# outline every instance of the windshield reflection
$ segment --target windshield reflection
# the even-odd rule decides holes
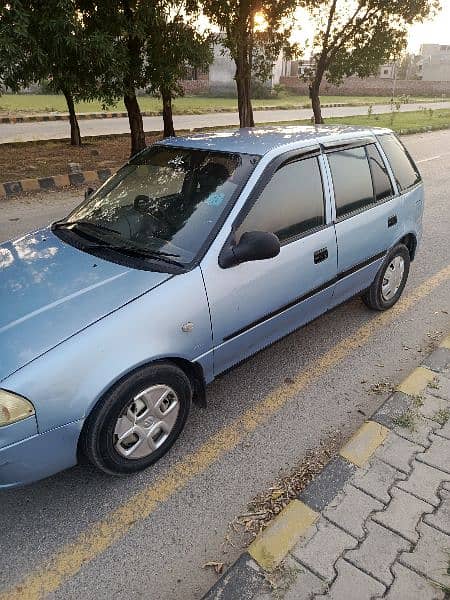
[[[156,253],[160,252],[170,256],[176,256],[184,264],[190,263],[196,256],[231,200],[235,198],[257,162],[253,156],[165,146],[161,145],[150,148],[125,165],[117,174],[103,185],[95,194],[69,215],[67,221],[71,223],[78,221],[89,222],[98,226],[89,230],[89,237],[104,242],[109,240],[116,247],[121,242]],[[116,232],[106,232],[105,227]]]

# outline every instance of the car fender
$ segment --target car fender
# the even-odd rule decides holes
[[[87,416],[98,401],[113,384],[138,367],[160,359],[177,358],[200,364],[207,382],[213,378],[213,359],[211,326],[207,298],[200,267],[189,272],[175,276],[155,289],[132,301],[63,342],[2,381],[2,387],[27,397],[35,405],[38,428],[41,433]]]

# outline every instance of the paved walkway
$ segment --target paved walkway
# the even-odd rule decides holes
[[[65,121],[49,122],[0,124],[0,143],[67,138],[69,134],[69,124]],[[176,130],[221,126],[236,126],[239,122],[237,112],[228,113],[211,113],[200,115],[174,115],[174,122]],[[115,118],[113,119],[101,119],[83,120],[79,123],[82,136],[93,136],[123,133],[129,133],[128,118]],[[261,110],[254,113],[256,123],[287,121],[301,119],[309,119],[312,113],[310,109],[297,109],[295,110]],[[343,107],[323,108],[323,114],[325,118],[330,117],[360,115],[367,115],[368,106],[352,107]],[[443,102],[406,104],[400,106],[402,112],[419,110],[423,108],[439,109],[444,108],[450,108],[450,102]],[[146,131],[160,131],[162,126],[162,117],[144,117],[144,126]],[[392,107],[388,104],[373,105],[373,114],[379,114],[390,112]]]
[[[445,600],[450,596],[450,335],[440,348],[431,354],[421,367],[415,369],[390,398],[341,450],[340,455],[331,461],[317,479],[299,496],[299,500],[293,500],[232,568],[205,597],[209,600],[273,600],[279,598],[286,600]],[[309,522],[294,543],[289,545],[289,536],[301,520]],[[283,544],[289,550],[281,563],[277,554]]]
[[[385,598],[391,600],[442,600],[450,585],[448,571],[450,564],[450,421],[442,428],[436,420],[440,411],[450,411],[450,380],[441,378],[441,387],[426,394],[419,410],[420,417],[414,431],[407,427],[396,427],[396,433],[392,431],[366,467],[358,469],[341,493],[329,505],[302,540],[294,547],[286,565],[293,569],[295,580],[284,599],[305,600],[310,597],[338,600],[362,600],[372,598]],[[257,600],[270,598],[271,593],[263,592]]]

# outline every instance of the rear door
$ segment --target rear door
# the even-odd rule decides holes
[[[394,193],[394,188],[386,165],[374,140],[369,142],[355,143],[345,147],[325,150],[334,194],[335,227],[338,250],[338,274],[332,304],[338,304],[370,286],[387,250],[395,243],[399,235],[399,213],[401,209],[401,198]]]
[[[392,133],[388,133],[377,136],[382,151],[386,156],[390,165],[397,187],[402,196],[402,203],[401,212],[398,216],[399,223],[403,230],[402,235],[413,233],[418,241],[420,239],[422,231],[422,218],[424,207],[424,193],[422,179],[417,167],[406,149],[399,139]]]

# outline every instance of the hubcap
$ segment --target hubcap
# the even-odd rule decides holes
[[[382,296],[385,301],[388,301],[394,297],[398,290],[402,282],[404,273],[404,268],[405,266],[403,257],[397,255],[389,264],[386,269],[383,277],[382,288]]]
[[[178,398],[173,389],[165,385],[153,385],[136,395],[129,404],[125,407],[117,421],[114,432],[114,447],[119,454],[128,459],[140,459],[148,456],[156,450],[166,441],[176,422],[180,406]]]

